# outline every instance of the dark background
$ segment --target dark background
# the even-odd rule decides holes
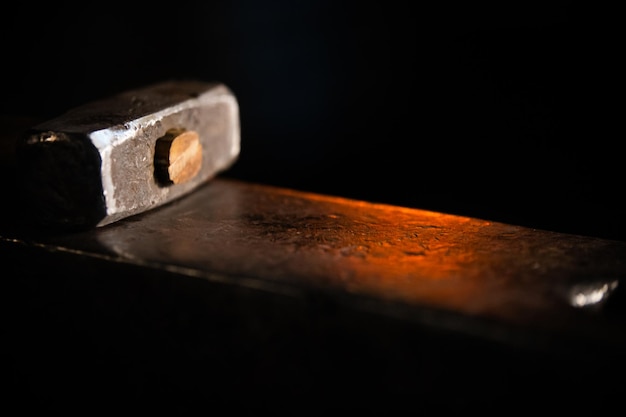
[[[242,151],[238,162],[222,176],[339,196],[454,213],[563,232],[626,240],[622,178],[622,77],[622,14],[592,3],[556,2],[444,2],[308,0],[218,0],[202,2],[148,2],[139,7],[128,2],[14,3],[4,8],[0,37],[2,44],[2,118],[52,118],[72,107],[108,95],[174,78],[225,82],[238,97],[241,114]],[[2,245],[5,319],[7,402],[21,409],[39,407],[42,411],[93,408],[129,409],[123,401],[134,399],[139,410],[162,411],[162,403],[172,401],[178,409],[192,408],[188,400],[199,398],[204,408],[278,399],[302,416],[307,409],[325,410],[327,398],[364,409],[378,400],[384,411],[402,399],[414,410],[434,401],[438,412],[446,404],[480,403],[482,413],[490,406],[500,411],[523,406],[544,411],[546,398],[559,407],[622,405],[624,361],[592,349],[581,361],[553,348],[559,360],[455,335],[376,315],[359,314],[322,295],[296,300],[178,275],[4,240]],[[599,318],[623,323],[624,291]],[[599,258],[581,259],[581,270]],[[11,204],[12,195],[6,192],[1,204]]]
[[[3,20],[2,114],[40,118],[54,117],[71,107],[118,92],[168,79],[192,78],[226,83],[239,99],[241,115],[242,149],[239,161],[223,176],[376,202],[443,211],[559,231],[617,239],[626,238],[622,194],[622,114],[617,111],[623,95],[618,92],[618,63],[622,50],[616,12],[589,4],[584,7],[572,2],[462,2],[423,6],[422,2],[237,0],[229,1],[149,3],[140,7],[124,3],[19,3]]]

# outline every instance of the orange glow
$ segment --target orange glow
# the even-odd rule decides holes
[[[466,217],[423,210],[386,205],[233,181],[215,180],[209,186],[173,204],[143,215],[140,222],[128,221],[97,230],[98,239],[103,246],[123,259],[235,285],[301,295],[306,288],[336,294],[347,294],[396,305],[416,305],[448,310],[464,314],[491,317],[494,313],[512,320],[525,320],[529,314],[558,312],[563,302],[569,304],[572,296],[569,270],[580,274],[599,265],[580,264],[580,259],[592,253],[607,254],[606,242]],[[619,269],[620,265],[609,263],[601,267]],[[532,297],[528,296],[527,287],[533,287]]]

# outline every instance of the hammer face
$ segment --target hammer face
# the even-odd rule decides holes
[[[33,127],[18,140],[16,152],[27,204],[34,209],[36,221],[55,226],[88,227],[103,226],[121,219],[162,205],[188,193],[234,163],[240,152],[240,134],[238,104],[232,92],[223,84],[191,81],[170,81],[125,93],[73,109],[61,116]],[[183,132],[185,137],[193,137],[194,141],[182,140],[183,148],[177,147],[172,159],[177,171],[193,173],[180,176],[179,181],[162,182],[158,177],[158,169],[167,169],[168,154],[156,153],[158,145],[173,132]],[[187,171],[181,164],[193,164]]]

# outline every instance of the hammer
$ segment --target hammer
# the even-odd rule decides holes
[[[17,140],[15,152],[24,204],[35,222],[49,227],[68,229],[100,227],[130,216],[141,213],[182,197],[230,166],[236,161],[240,151],[239,107],[235,96],[227,86],[219,82],[177,81],[163,82],[119,94],[74,108],[59,116],[29,128]]]

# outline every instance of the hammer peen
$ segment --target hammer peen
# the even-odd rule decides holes
[[[99,227],[165,204],[190,192],[233,164],[240,153],[239,107],[235,96],[225,84],[194,81],[166,81],[154,85],[129,91],[72,109],[58,117],[36,125],[25,132],[18,138],[16,146],[17,169],[22,183],[23,201],[36,222],[54,227],[73,228]]]

